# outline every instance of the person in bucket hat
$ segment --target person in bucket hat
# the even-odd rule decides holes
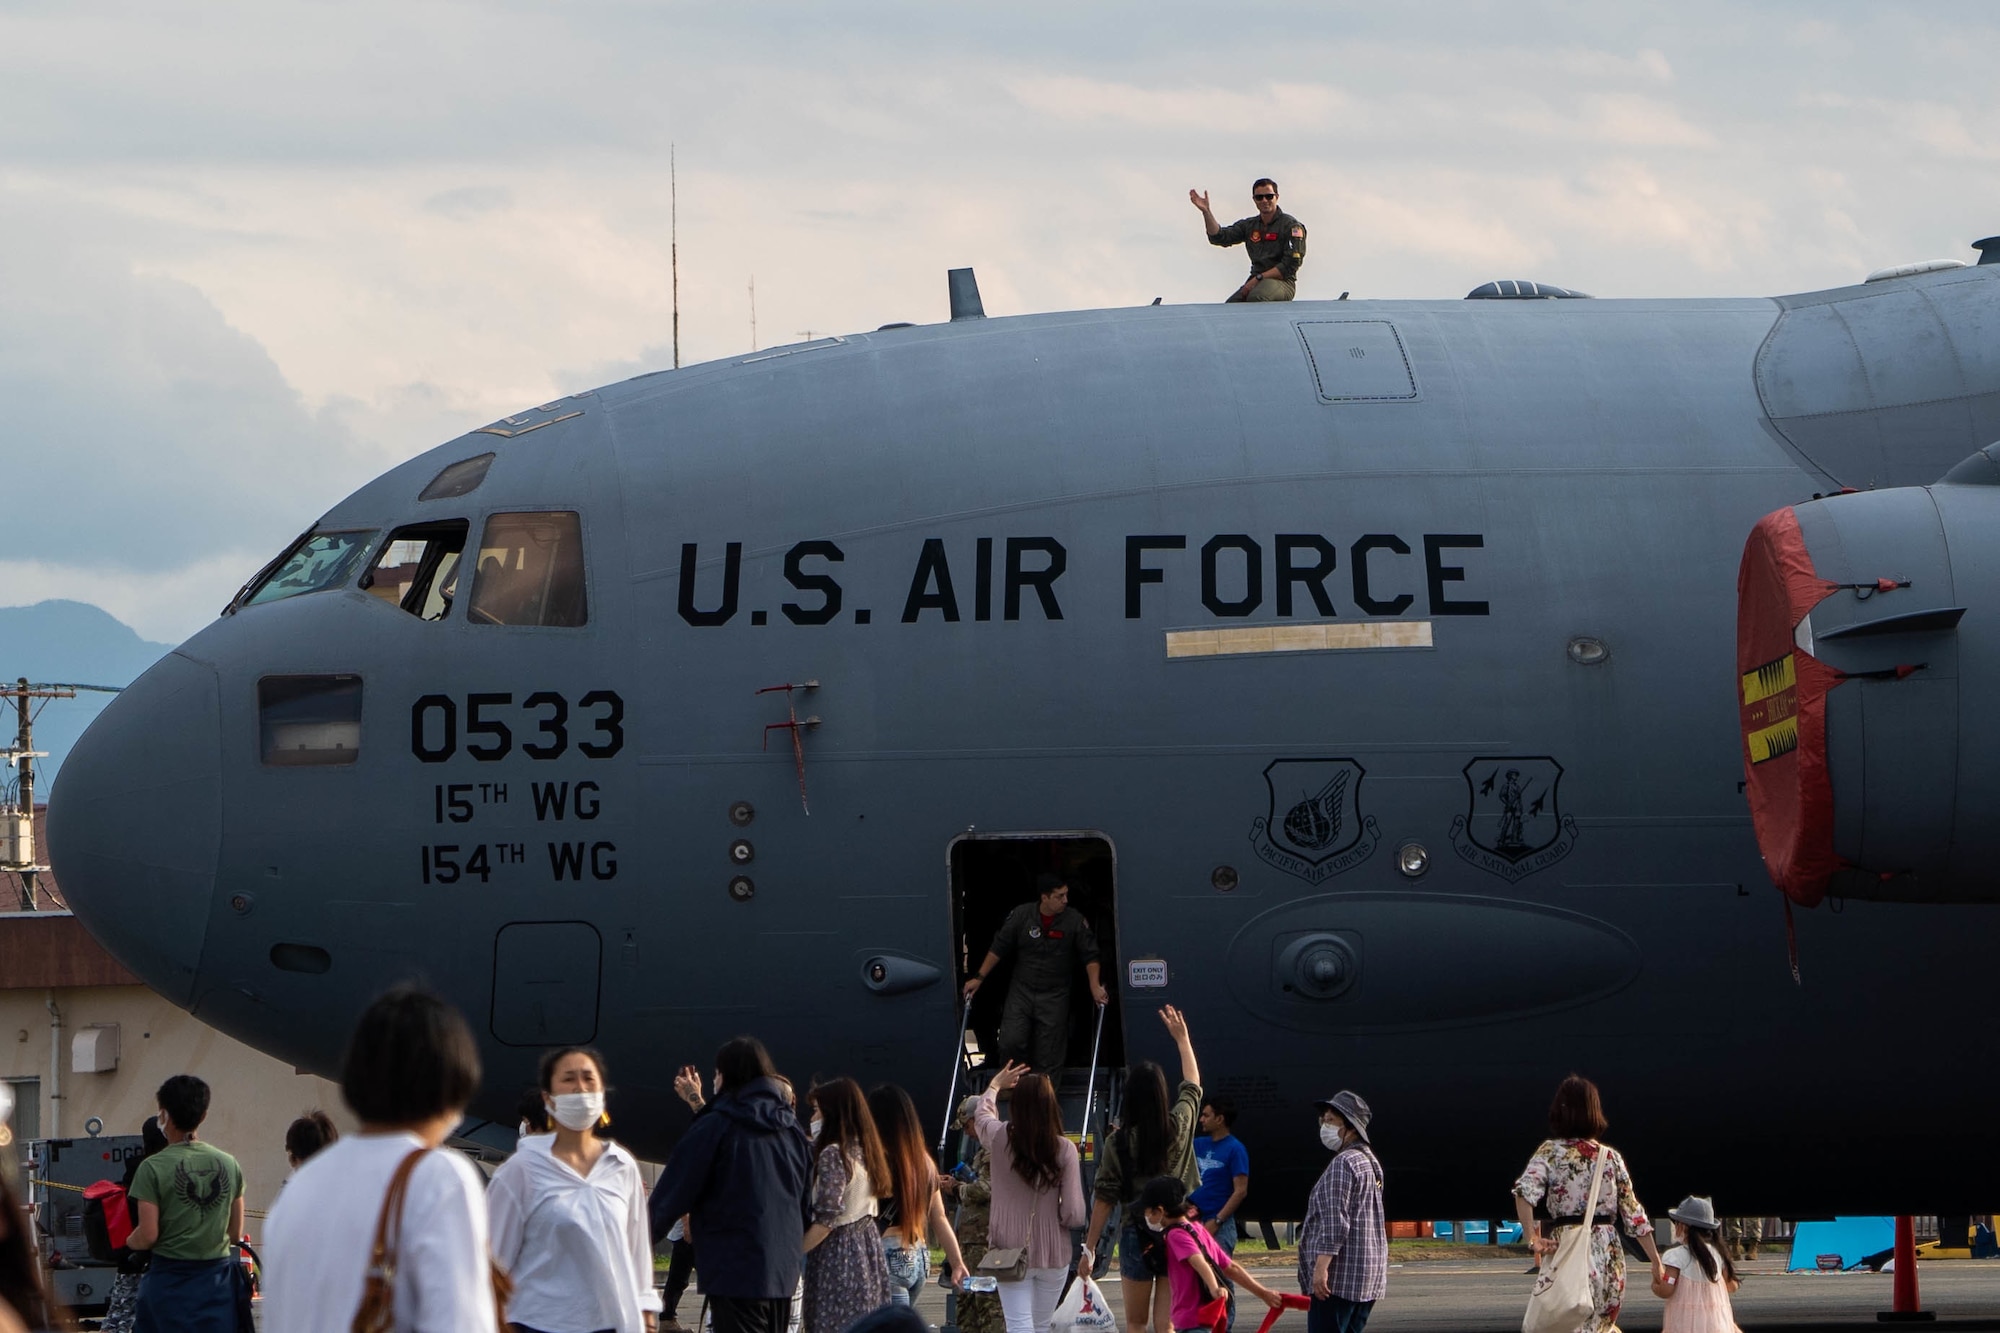
[[[1691,1195],[1669,1212],[1676,1244],[1661,1256],[1662,1268],[1651,1283],[1654,1293],[1667,1301],[1662,1333],[1738,1333],[1729,1296],[1740,1286],[1731,1260],[1720,1239],[1720,1224],[1711,1199]]]
[[[1368,1128],[1373,1115],[1365,1100],[1352,1091],[1343,1090],[1317,1104],[1320,1140],[1334,1155],[1311,1194],[1299,1242],[1298,1276],[1301,1292],[1310,1297],[1308,1333],[1362,1333],[1374,1304],[1386,1291],[1387,1249],[1382,1167],[1373,1150]]]

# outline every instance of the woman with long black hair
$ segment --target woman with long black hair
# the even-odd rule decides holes
[[[954,1285],[967,1274],[959,1243],[944,1210],[939,1176],[926,1145],[917,1111],[907,1092],[898,1085],[879,1085],[868,1094],[868,1107],[880,1137],[888,1169],[888,1177],[877,1186],[877,1217],[893,1303],[912,1306],[930,1272],[929,1244],[933,1237],[944,1251],[947,1270]]]
[[[1170,1004],[1161,1008],[1160,1017],[1179,1050],[1182,1079],[1170,1102],[1164,1072],[1150,1060],[1130,1067],[1119,1131],[1108,1138],[1094,1185],[1094,1205],[1077,1273],[1087,1276],[1095,1263],[1096,1249],[1114,1206],[1123,1206],[1123,1224],[1119,1241],[1119,1261],[1127,1333],[1147,1333],[1149,1326],[1165,1333],[1170,1329],[1170,1293],[1164,1280],[1166,1256],[1163,1245],[1146,1246],[1135,1201],[1148,1182],[1161,1175],[1177,1177],[1191,1193],[1201,1183],[1192,1143],[1203,1099],[1199,1067],[1184,1017]]]
[[[810,1197],[810,1223],[804,1234],[805,1265],[802,1333],[841,1333],[856,1320],[891,1301],[882,1244],[875,1226],[878,1184],[891,1179],[882,1144],[859,1085],[843,1077],[812,1089],[814,1169]]]

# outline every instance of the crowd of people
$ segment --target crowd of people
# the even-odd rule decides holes
[[[1126,1333],[1228,1333],[1239,1289],[1271,1309],[1304,1308],[1308,1333],[1362,1333],[1389,1277],[1383,1167],[1372,1145],[1368,1102],[1346,1089],[1316,1104],[1328,1163],[1308,1198],[1298,1239],[1296,1296],[1280,1294],[1235,1260],[1236,1216],[1249,1187],[1249,1154],[1233,1134],[1234,1104],[1205,1094],[1188,1021],[1170,1005],[1159,1016],[1180,1057],[1177,1085],[1154,1063],[1135,1064],[1089,1193],[1050,1078],[1010,1059],[956,1113],[975,1150],[949,1174],[938,1170],[907,1091],[834,1077],[799,1094],[755,1037],[725,1043],[707,1080],[691,1065],[675,1081],[695,1116],[649,1197],[637,1160],[609,1134],[610,1071],[597,1051],[570,1046],[545,1053],[516,1150],[486,1182],[468,1156],[442,1147],[481,1085],[481,1066],[470,1027],[446,1001],[419,989],[395,988],[364,1012],[345,1055],[340,1090],[361,1128],[344,1136],[318,1111],[293,1122],[284,1138],[293,1172],[271,1208],[262,1237],[263,1329],[284,1333],[451,1328],[476,1333],[686,1333],[677,1315],[692,1272],[713,1333],[840,1333],[923,1327],[911,1310],[940,1250],[962,1333],[1046,1333],[1068,1284],[1091,1278],[1114,1215]],[[1587,1268],[1589,1309],[1575,1333],[1613,1330],[1625,1297],[1624,1234],[1646,1253],[1670,1333],[1729,1331],[1736,1270],[1710,1201],[1692,1197],[1670,1212],[1676,1244],[1661,1252],[1622,1155],[1600,1141],[1606,1125],[1597,1088],[1573,1075],[1557,1089],[1549,1131],[1513,1187],[1518,1213],[1547,1285],[1558,1252]],[[241,1171],[232,1157],[199,1137],[210,1089],[182,1074],[161,1085],[141,1156],[126,1171],[132,1221],[104,1328],[142,1333],[250,1333],[248,1278],[236,1252],[245,1214]],[[63,1328],[11,1199],[0,1210],[0,1328]],[[653,1252],[671,1253],[665,1292],[654,1287]],[[1562,1245],[1571,1228],[1587,1228],[1587,1243]]]

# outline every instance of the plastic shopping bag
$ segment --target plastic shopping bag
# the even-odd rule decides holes
[[[1102,1290],[1092,1278],[1084,1277],[1074,1281],[1052,1316],[1050,1325],[1051,1333],[1114,1333],[1118,1321],[1106,1303]]]

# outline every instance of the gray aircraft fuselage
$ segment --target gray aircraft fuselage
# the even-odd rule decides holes
[[[1208,1085],[1237,1097],[1261,1214],[1295,1217],[1323,1160],[1310,1103],[1346,1086],[1371,1101],[1395,1216],[1500,1216],[1560,1077],[1593,1077],[1649,1204],[1714,1191],[1724,1213],[1953,1212],[2000,1198],[2000,1159],[1984,1129],[2000,1080],[1974,1035],[2000,931],[1992,906],[1852,901],[1796,914],[1801,985],[1747,809],[1734,651],[1738,558],[1761,516],[1845,487],[1926,486],[2000,432],[2000,268],[1971,268],[1783,299],[1349,302],[1092,311],[888,329],[645,376],[517,415],[400,465],[333,507],[315,530],[369,532],[538,510],[580,515],[588,620],[579,627],[476,623],[459,604],[428,621],[354,585],[238,607],[190,639],[108,707],[66,761],[51,817],[57,873],[78,915],[122,963],[197,1017],[307,1070],[334,1072],[355,1015],[379,988],[415,975],[462,1005],[484,1040],[487,1115],[505,1118],[545,1044],[587,1040],[607,1053],[619,1131],[642,1154],[665,1155],[685,1122],[670,1077],[740,1031],[761,1035],[787,1072],[904,1083],[936,1133],[958,1021],[953,843],[1012,834],[1102,838],[1115,856],[1115,955],[1104,959],[1126,1052],[1173,1063],[1157,1004],[1186,1011]],[[360,677],[358,749],[342,764],[262,763],[260,680],[332,674]],[[469,494],[418,500],[443,467],[491,451],[495,461]],[[1896,1141],[1895,1169],[1855,1169],[1854,1151]]]

